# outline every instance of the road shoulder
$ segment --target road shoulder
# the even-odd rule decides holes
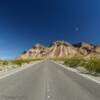
[[[6,72],[1,72],[0,75],[0,79],[2,79],[17,73],[31,67],[44,61],[36,61],[32,63],[27,65],[24,65],[21,67],[14,69],[11,70]]]
[[[67,66],[57,62],[54,61],[52,62],[58,65],[59,65],[65,69],[69,70],[76,73],[77,74],[83,77],[93,81],[93,82],[97,82],[95,83],[100,84],[100,77],[98,76],[93,76],[89,74],[85,74],[81,73],[76,69],[75,69],[68,67]]]

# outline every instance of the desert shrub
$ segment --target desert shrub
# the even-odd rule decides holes
[[[96,76],[96,73],[100,73],[100,58],[95,57],[89,58],[91,59],[86,59],[75,57],[67,59],[64,61],[64,64],[69,66],[70,67],[77,68],[75,67],[80,66],[86,68],[90,73],[94,73]]]
[[[97,57],[93,58],[92,58],[86,61],[83,65],[87,70],[91,72],[100,73],[100,58],[95,58]]]
[[[67,59],[66,59],[64,63],[65,64],[69,66],[69,67],[73,67],[74,68],[83,64],[85,60],[81,58],[75,57]]]
[[[8,61],[3,61],[2,65],[3,64],[4,65],[8,65]]]
[[[30,63],[30,61],[28,60],[12,60],[11,63],[14,64],[21,66],[22,64],[26,63]]]
[[[8,65],[9,63],[9,61],[7,60],[0,60],[0,65]]]

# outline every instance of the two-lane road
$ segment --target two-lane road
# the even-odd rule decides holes
[[[90,80],[86,79],[79,75],[75,73],[65,69],[58,65],[50,61],[46,61],[42,62],[17,73],[15,73],[15,74],[0,80],[0,100],[100,100],[100,85]]]

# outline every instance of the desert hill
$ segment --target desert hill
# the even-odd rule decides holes
[[[25,51],[16,59],[30,59],[45,58],[63,58],[77,56],[82,56],[89,57],[93,55],[98,55],[99,57],[100,53],[100,46],[87,43],[83,42],[82,42],[75,44],[71,44],[67,42],[63,41],[58,41],[51,43],[47,48],[41,44],[39,44],[39,43],[34,46],[30,49],[26,51]]]

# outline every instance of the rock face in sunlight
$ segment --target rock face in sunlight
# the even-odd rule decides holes
[[[68,57],[74,56],[78,53],[77,52],[75,48],[70,44],[66,42],[62,41],[57,41],[53,43],[49,46],[49,47],[46,54],[48,58],[49,57],[52,58],[56,57],[61,58],[66,57],[70,56]]]
[[[95,45],[83,42],[81,42],[77,44],[72,45],[77,49],[79,55],[84,55],[82,56],[89,58],[87,57],[92,57],[97,56],[95,57],[100,57],[100,46],[99,45]]]
[[[39,58],[43,57],[43,56],[45,52],[45,48],[46,49],[43,45],[39,44],[36,44],[36,45],[32,47],[32,48],[27,51],[23,51],[25,52],[18,58],[23,59],[30,59]]]
[[[93,52],[94,50],[94,46],[92,44],[84,43],[86,42],[81,42],[74,45],[74,47],[76,47],[79,54],[83,55],[87,55]]]
[[[40,44],[37,44],[27,51],[24,51],[22,55],[17,58],[20,59],[30,59],[45,58],[63,58],[77,56],[83,56],[88,57],[96,55],[100,55],[100,46],[95,46],[97,45],[89,44],[84,42],[76,43],[78,44],[73,44],[73,45],[67,42],[63,41],[58,41],[51,43],[48,48],[47,48]]]

